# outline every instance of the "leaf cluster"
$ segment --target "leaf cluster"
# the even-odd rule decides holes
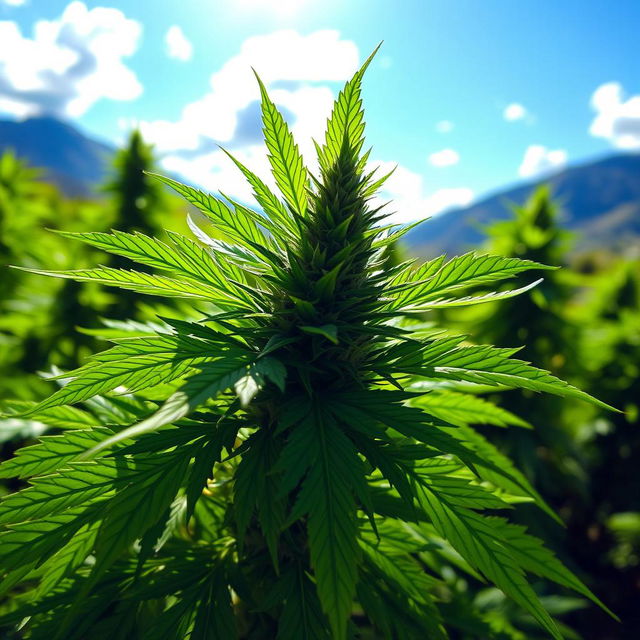
[[[386,251],[407,230],[387,223],[385,211],[372,205],[372,197],[385,179],[368,170],[360,83],[371,57],[340,92],[328,122],[325,141],[317,146],[319,177],[309,174],[286,123],[260,82],[265,139],[279,195],[240,161],[230,156],[251,186],[260,210],[160,177],[197,208],[224,239],[210,237],[191,220],[198,243],[172,232],[163,240],[130,232],[65,234],[154,270],[102,267],[36,273],[191,301],[201,313],[197,321],[162,318],[155,324],[125,323],[107,333],[114,346],[59,377],[64,386],[39,404],[15,409],[15,418],[52,420],[64,431],[23,450],[0,467],[0,476],[29,478],[30,486],[0,502],[1,592],[22,594],[0,622],[30,638],[214,638],[343,639],[372,631],[385,638],[446,638],[451,621],[443,618],[443,579],[435,559],[445,558],[474,579],[490,581],[553,637],[562,635],[526,577],[540,575],[599,603],[595,596],[535,538],[503,516],[519,502],[532,502],[551,515],[549,508],[521,473],[471,426],[479,420],[500,427],[527,423],[468,392],[478,387],[538,391],[595,402],[589,395],[516,357],[517,350],[469,344],[465,337],[432,332],[419,321],[431,309],[469,305],[517,295],[518,289],[486,294],[487,288],[542,264],[519,259],[470,254],[447,260],[443,256],[418,267],[410,262],[389,266]]]

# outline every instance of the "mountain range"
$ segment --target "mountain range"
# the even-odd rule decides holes
[[[607,247],[616,250],[640,242],[640,154],[618,154],[579,165],[570,167],[546,177],[543,181],[550,184],[562,208],[562,223],[568,229],[577,232],[578,248]],[[55,183],[68,195],[74,197],[91,197],[107,177],[115,148],[92,139],[70,124],[51,117],[39,117],[18,121],[0,120],[0,152],[10,148],[31,165],[45,170],[45,178]],[[409,232],[405,238],[411,253],[430,256],[442,253],[454,254],[481,244],[484,238],[482,227],[509,216],[509,203],[521,204],[540,181],[521,184],[486,197],[470,206],[442,213]]]
[[[90,138],[72,125],[52,117],[42,116],[19,121],[0,120],[0,153],[10,149],[30,165],[44,170],[43,178],[54,183],[69,197],[89,197],[95,194],[96,187],[103,183],[108,174],[115,148]]]
[[[430,256],[446,253],[458,253],[481,244],[484,239],[483,227],[510,216],[510,205],[523,203],[530,193],[543,182],[551,185],[554,196],[561,206],[561,222],[564,227],[576,233],[575,241],[577,248],[607,247],[614,250],[621,249],[640,242],[640,154],[618,154],[584,164],[570,167],[548,176],[543,180],[521,184],[485,198],[467,207],[448,211],[427,221],[407,234],[407,243],[412,253]]]

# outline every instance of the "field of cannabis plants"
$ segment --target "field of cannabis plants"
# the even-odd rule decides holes
[[[1,392],[0,623],[2,638],[60,640],[461,639],[620,638],[636,615],[631,596],[640,579],[639,411],[640,283],[638,262],[592,255],[566,266],[569,238],[558,226],[552,193],[539,189],[507,221],[489,229],[489,245],[459,256],[403,260],[401,242],[408,228],[387,223],[387,209],[374,207],[373,198],[387,177],[367,170],[361,85],[369,60],[341,90],[328,120],[325,139],[317,148],[318,174],[309,173],[284,119],[258,78],[265,140],[278,193],[229,153],[254,193],[252,205],[207,193],[153,172],[153,158],[138,133],[132,135],[100,200],[79,202],[63,198],[12,154],[0,160],[0,250],[3,262],[19,267],[0,272],[0,348]]]

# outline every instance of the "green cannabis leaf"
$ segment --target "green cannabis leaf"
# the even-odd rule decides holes
[[[383,223],[387,214],[369,203],[385,179],[366,172],[361,82],[371,56],[338,96],[318,156],[320,175],[311,179],[285,121],[259,79],[264,133],[274,179],[284,200],[246,167],[231,157],[251,185],[260,211],[158,176],[200,211],[214,230],[215,238],[190,219],[197,242],[170,232],[164,241],[135,232],[62,234],[155,270],[151,272],[105,267],[40,274],[110,285],[135,292],[193,300],[201,314],[199,322],[162,318],[156,323],[112,323],[103,333],[114,345],[77,369],[58,375],[61,388],[39,404],[17,403],[11,407],[12,420],[37,419],[61,432],[43,437],[0,466],[0,477],[29,478],[30,485],[0,502],[1,593],[20,592],[19,606],[0,615],[0,626],[26,638],[100,639],[275,638],[280,640],[365,637],[404,638],[448,638],[442,610],[444,581],[424,552],[438,549],[473,579],[488,579],[557,639],[561,633],[527,579],[527,573],[544,576],[601,604],[537,539],[493,512],[528,501],[551,513],[541,497],[512,463],[472,427],[477,424],[529,427],[523,420],[472,393],[478,387],[540,391],[599,403],[585,393],[514,356],[517,350],[481,345],[425,327],[423,317],[432,308],[475,304],[516,295],[533,285],[498,293],[486,288],[544,264],[476,254],[389,266],[388,249],[406,230]]]

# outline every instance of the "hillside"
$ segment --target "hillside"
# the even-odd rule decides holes
[[[46,169],[45,178],[57,184],[67,196],[86,197],[95,193],[95,187],[104,181],[108,171],[110,161],[115,149],[92,139],[86,136],[73,126],[51,117],[38,117],[20,121],[0,120],[0,152],[10,149],[32,166]]]
[[[544,181],[552,185],[555,195],[562,204],[563,215],[562,220],[567,229],[577,232],[577,246],[582,249],[594,246],[605,246],[615,249],[640,241],[640,154],[621,154],[582,165],[571,167],[552,175]],[[406,235],[407,243],[412,253],[423,255],[434,255],[445,252],[449,254],[458,253],[483,242],[482,227],[493,222],[509,216],[509,203],[521,204],[533,189],[542,182],[538,181],[517,186],[490,196],[468,207],[447,212],[430,220]]]

